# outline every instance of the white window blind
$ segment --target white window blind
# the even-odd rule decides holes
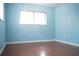
[[[47,23],[47,14],[45,13],[39,12],[27,11],[21,11],[20,14],[20,24],[33,24],[46,25]]]

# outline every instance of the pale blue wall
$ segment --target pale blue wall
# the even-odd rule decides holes
[[[4,22],[0,20],[0,49],[1,49],[5,42],[5,23]]]
[[[0,21],[0,51],[5,42],[5,22],[1,20]]]
[[[54,34],[55,34],[54,28],[55,30],[54,26],[55,28],[54,23],[54,8],[50,7],[43,6],[39,5],[27,4],[20,4],[22,3],[16,4],[17,3],[10,4],[6,3],[5,5],[6,9],[6,24],[7,22],[6,26],[7,24],[7,29],[5,30],[7,30],[6,34],[7,32],[6,37],[7,41],[29,41],[33,40],[31,41],[36,40],[45,40],[54,39],[55,38]],[[19,23],[20,17],[20,11],[22,10],[30,10],[34,11],[47,12],[48,14],[47,20],[48,18],[47,22],[48,20],[48,24],[46,25],[27,25],[25,24],[23,25]]]
[[[21,3],[17,4],[7,4],[6,2],[5,6],[6,14],[6,40],[9,41],[23,41],[38,40],[42,40],[46,39],[44,40],[53,39],[57,39],[70,42],[74,43],[78,43],[79,45],[79,4],[63,4],[54,8],[55,7],[49,7],[30,4],[19,4]],[[31,10],[35,11],[46,12],[48,13],[48,18],[47,16],[48,20],[48,25],[44,26],[34,25],[25,25],[27,24],[23,25],[19,24],[20,16],[20,10]]]
[[[55,8],[55,30],[56,36],[55,34],[56,39],[58,39],[70,42],[79,44],[79,4],[64,4],[62,5],[61,5]]]

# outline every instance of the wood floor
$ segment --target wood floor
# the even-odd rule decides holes
[[[41,56],[42,50],[44,52],[46,56],[79,56],[79,47],[66,44],[60,42],[54,41],[50,42],[42,42],[32,43],[28,43],[14,44],[10,44],[6,45],[5,49],[4,50],[1,55],[4,56]]]

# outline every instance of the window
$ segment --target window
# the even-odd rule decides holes
[[[21,11],[20,14],[20,24],[32,24],[45,25],[47,24],[47,13],[38,12],[26,11]]]
[[[0,20],[3,20],[3,3],[0,3]]]

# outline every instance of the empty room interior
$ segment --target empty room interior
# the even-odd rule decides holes
[[[79,4],[77,3],[1,3],[0,6],[0,56],[79,56]]]

